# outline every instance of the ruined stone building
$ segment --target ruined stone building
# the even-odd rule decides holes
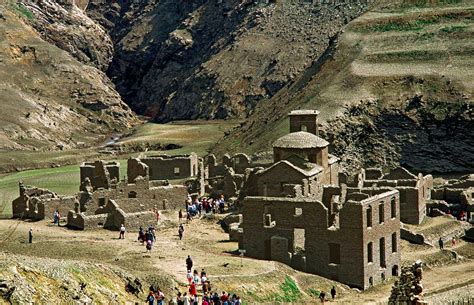
[[[372,187],[392,187],[398,190],[400,194],[400,218],[402,222],[409,224],[420,224],[423,220],[427,213],[426,206],[431,197],[431,191],[433,187],[433,177],[430,175],[423,176],[421,173],[417,175],[412,174],[405,168],[400,167],[391,170],[388,174],[383,174],[382,169],[376,168],[362,169],[359,174],[350,182],[343,174],[341,179],[350,187],[358,189]]]
[[[253,169],[252,181],[255,187],[247,190],[246,196],[243,201],[242,222],[233,238],[239,239],[239,248],[247,250],[245,255],[256,258],[280,261],[300,270],[324,276],[363,289],[367,288],[397,274],[400,266],[400,192],[394,188],[385,186],[358,187],[349,187],[345,184],[339,185],[339,172],[338,158],[328,153],[328,142],[318,136],[317,121],[318,111],[293,111],[290,115],[290,133],[275,141],[273,145],[274,164],[268,167]]]
[[[474,174],[464,176],[459,179],[450,180],[444,185],[434,188],[431,193],[431,199],[427,206],[428,210],[428,215],[433,215],[450,213],[458,219],[462,213],[466,213],[466,220],[474,224]]]
[[[75,207],[76,198],[72,196],[65,197],[59,196],[55,193],[45,189],[25,185],[20,180],[19,185],[19,197],[13,200],[12,205],[13,218],[40,220],[46,217],[52,217],[54,211],[58,210],[63,215],[67,215],[68,211]]]
[[[140,161],[147,165],[149,169],[149,174],[150,180],[164,180],[179,179],[195,177],[199,174],[199,157],[194,153],[187,155],[177,155],[173,156],[163,155],[145,157],[140,159]]]
[[[141,225],[146,226],[156,222],[154,209],[163,210],[180,208],[188,194],[186,186],[182,185],[172,185],[162,180],[150,180],[149,167],[142,160],[132,158],[127,161],[128,177],[120,181],[119,163],[99,161],[83,163],[80,168],[81,183],[79,192],[76,196],[66,197],[59,196],[49,191],[32,187],[26,187],[20,183],[20,196],[13,201],[14,218],[32,219],[39,220],[51,217],[57,208],[62,215],[67,215],[67,225],[72,228],[79,229],[88,229],[101,227],[109,229],[118,230],[121,224],[128,226],[131,230],[136,229]]]

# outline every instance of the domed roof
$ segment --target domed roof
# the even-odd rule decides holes
[[[311,133],[303,131],[296,132],[290,133],[276,140],[273,144],[273,148],[297,148],[301,149],[318,148],[322,148],[328,146],[329,144],[327,141]]]

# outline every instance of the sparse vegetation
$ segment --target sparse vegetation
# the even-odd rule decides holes
[[[281,292],[279,293],[273,294],[269,299],[270,301],[285,302],[294,302],[298,301],[301,297],[301,293],[295,281],[292,277],[286,276],[284,281],[280,286],[280,288]]]
[[[34,16],[32,12],[21,3],[12,4],[12,5],[15,11],[21,14],[21,15],[29,20],[33,20],[34,18]]]
[[[448,26],[440,29],[441,32],[448,33],[464,32],[467,28],[467,26]]]

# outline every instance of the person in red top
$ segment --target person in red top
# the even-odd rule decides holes
[[[227,302],[229,298],[229,296],[225,293],[227,292],[223,291],[220,299],[222,303]]]
[[[197,291],[196,286],[194,283],[191,283],[189,290],[190,295],[195,296],[197,295]]]

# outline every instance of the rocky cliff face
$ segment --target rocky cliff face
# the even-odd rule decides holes
[[[91,63],[96,59],[109,57],[110,50],[102,54],[99,48],[96,54],[82,59],[92,65],[86,65],[73,58],[71,54],[80,58],[82,53],[66,52],[41,38],[57,41],[60,46],[70,45],[74,50],[79,50],[79,45],[88,45],[88,37],[68,35],[68,27],[72,30],[82,24],[82,13],[75,8],[70,11],[54,2],[41,1],[41,10],[19,5],[0,4],[1,19],[0,26],[0,86],[0,99],[2,106],[2,114],[0,118],[0,149],[38,149],[43,150],[71,148],[96,141],[99,135],[121,130],[129,127],[138,120],[121,98],[106,75],[91,64],[100,66],[99,61]],[[62,22],[69,25],[63,27],[59,21],[55,22],[55,16],[62,16]],[[45,30],[41,36],[36,29]],[[70,20],[63,16],[72,13]],[[88,46],[94,50],[93,43]]]
[[[375,101],[364,102],[347,108],[343,115],[329,122],[323,134],[332,144],[333,153],[341,157],[343,165],[350,171],[357,168],[375,166],[390,168],[401,165],[411,169],[427,173],[445,173],[474,172],[474,138],[472,132],[474,128],[474,109],[469,101],[448,102],[424,100],[421,96],[415,96],[404,104],[384,106]]]
[[[89,18],[78,6],[72,4],[72,1],[64,0],[44,0],[42,1],[25,1],[24,6],[34,14],[34,19],[31,23],[34,28],[40,33],[42,38],[47,41],[66,51],[81,62],[94,66],[105,71],[112,60],[113,54],[113,47],[111,39],[104,29],[94,21]],[[80,2],[79,5],[85,6],[85,2]]]
[[[252,112],[256,104],[273,96],[282,88],[292,82],[322,54],[327,47],[331,36],[335,35],[346,22],[359,15],[366,9],[367,1],[356,1],[349,5],[313,4],[304,2],[282,1],[274,2],[238,0],[148,1],[121,1],[91,0],[87,13],[109,30],[115,46],[115,55],[108,72],[123,97],[135,111],[152,116],[157,122],[180,119],[245,117]]]

